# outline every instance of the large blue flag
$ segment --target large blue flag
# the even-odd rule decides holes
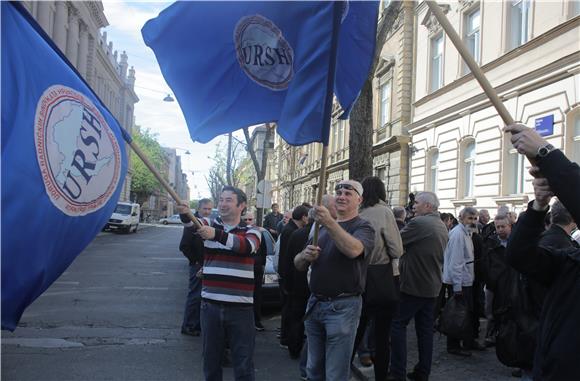
[[[165,78],[175,94],[185,117],[193,141],[207,142],[218,135],[263,122],[277,122],[277,131],[289,144],[300,145],[316,141],[327,143],[332,96],[335,89],[344,109],[348,111],[355,100],[368,73],[374,49],[378,2],[356,4],[343,2],[177,2],[162,11],[158,17],[147,22],[142,30],[145,43],[153,49]],[[371,33],[372,39],[361,43]],[[343,48],[337,47],[343,40]],[[335,87],[335,66],[337,75]]]
[[[337,59],[334,88],[337,99],[344,111],[340,119],[347,119],[352,108],[368,76],[372,64],[376,42],[376,34],[378,7],[378,1],[343,1],[343,9],[342,22],[337,50]]]
[[[22,6],[16,3],[1,2],[1,103],[2,109],[1,124],[1,182],[1,263],[2,279],[1,312],[2,328],[14,330],[25,308],[35,300],[70,264],[74,259],[95,237],[111,215],[121,190],[127,167],[122,131],[115,119]]]

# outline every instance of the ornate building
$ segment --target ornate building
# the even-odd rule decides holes
[[[441,210],[456,213],[466,204],[494,210],[500,205],[507,205],[514,211],[522,210],[532,195],[531,177],[528,173],[529,163],[513,149],[508,137],[502,132],[503,122],[461,59],[457,51],[425,4],[421,3],[416,7],[415,40],[416,62],[414,69],[414,110],[412,123],[408,127],[414,148],[411,163],[411,191],[427,189],[436,192],[441,200]],[[532,127],[544,125],[548,141],[578,161],[580,147],[580,134],[579,83],[580,63],[579,42],[580,30],[579,3],[570,1],[462,1],[441,5],[448,18],[480,65],[514,119]]]
[[[135,76],[135,71],[132,67],[128,69],[128,58],[125,52],[120,54],[113,50],[113,42],[107,42],[107,35],[105,31],[101,34],[100,30],[108,25],[103,6],[102,1],[23,1],[22,3],[91,87],[125,130],[131,133],[134,123],[134,106],[139,100],[134,90]],[[132,168],[129,155],[129,169],[123,185],[120,201],[128,201],[130,197],[130,192]],[[130,148],[126,143],[126,150],[128,154]]]

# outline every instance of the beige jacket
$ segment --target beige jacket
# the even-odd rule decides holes
[[[393,214],[390,208],[382,200],[373,206],[361,209],[359,213],[360,217],[370,222],[375,231],[375,244],[372,252],[368,259],[368,265],[388,264],[393,259],[393,276],[399,276],[398,259],[403,253],[403,249],[401,237]]]

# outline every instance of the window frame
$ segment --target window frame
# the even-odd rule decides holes
[[[465,44],[475,61],[479,64],[481,64],[481,51],[482,45],[481,41],[482,33],[482,14],[479,2],[476,7],[470,9],[464,13],[463,21],[464,29],[464,34],[463,38]],[[470,21],[472,17],[476,13],[478,13],[479,21],[478,25],[476,30],[470,30],[471,25]],[[466,63],[462,60],[463,75],[470,73],[470,70]],[[473,35],[475,35],[475,41],[473,45],[469,43]]]
[[[444,73],[445,43],[445,34],[441,31],[430,37],[429,52],[429,93],[432,93],[443,87],[444,83],[443,77]],[[440,40],[441,51],[438,56],[434,56],[435,49],[439,44],[435,42]],[[440,60],[436,71],[434,69],[434,64],[435,59]],[[435,83],[434,72],[438,72],[437,83]]]

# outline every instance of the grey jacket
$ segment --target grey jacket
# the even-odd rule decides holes
[[[400,277],[401,292],[418,297],[435,297],[439,295],[442,283],[442,275],[443,255],[448,239],[448,232],[437,211],[426,215],[413,218],[401,231],[402,240],[405,251],[400,261],[401,279]]]
[[[446,248],[444,254],[443,282],[453,286],[453,292],[461,291],[463,287],[472,287],[474,279],[474,248],[471,234],[467,227],[460,223],[449,232],[449,240]]]
[[[394,216],[390,208],[382,200],[373,206],[361,209],[359,213],[360,217],[370,222],[375,231],[375,241],[374,248],[368,259],[368,265],[388,264],[393,258],[393,273],[395,276],[399,274],[398,265],[398,258],[400,258],[403,252],[402,241]]]

